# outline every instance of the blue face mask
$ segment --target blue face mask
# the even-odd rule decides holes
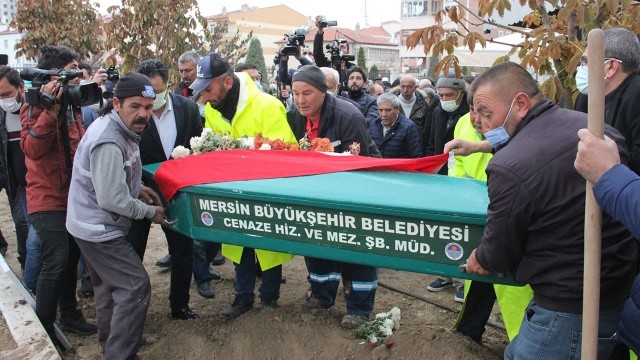
[[[510,136],[504,127],[512,109],[513,103],[514,105],[515,97],[511,104],[508,112],[502,125],[485,133],[484,136],[489,142],[492,147],[496,150],[505,144],[510,138]]]
[[[205,118],[205,106],[203,105],[199,105],[199,111],[201,118]]]

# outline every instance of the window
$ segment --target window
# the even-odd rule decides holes
[[[418,17],[427,15],[428,7],[428,1],[407,1],[402,4],[402,18],[407,18]]]
[[[441,1],[439,0],[432,0],[431,5],[431,13],[432,15],[435,14],[441,10]]]

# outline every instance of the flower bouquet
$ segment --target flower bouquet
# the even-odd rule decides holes
[[[400,326],[401,312],[398,307],[393,307],[388,313],[386,312],[380,313],[376,315],[375,319],[364,323],[354,330],[358,338],[365,339],[371,346],[377,346],[384,343],[387,347],[391,347],[393,343],[391,339],[394,330],[398,330]]]
[[[334,147],[328,138],[315,138],[309,142],[307,134],[296,144],[287,143],[280,139],[271,140],[259,133],[254,137],[248,137],[234,138],[227,134],[217,134],[208,128],[204,128],[200,137],[195,137],[191,138],[190,143],[191,150],[183,146],[178,146],[171,152],[171,158],[178,159],[191,155],[196,155],[212,151],[224,150],[245,149],[272,150],[298,150],[328,152],[334,152]],[[354,142],[350,146],[347,154],[358,155],[360,151],[360,145]]]

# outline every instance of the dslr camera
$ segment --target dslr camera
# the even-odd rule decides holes
[[[116,69],[114,65],[111,65],[106,71],[107,77],[107,81],[110,81],[115,84],[119,79],[120,78],[118,70]]]
[[[32,86],[28,88],[25,97],[26,102],[31,105],[36,105],[48,110],[55,104],[56,96],[41,93],[40,88],[51,80],[51,76],[57,76],[57,81],[60,85],[60,89],[63,93],[61,99],[62,102],[76,107],[86,106],[100,102],[102,95],[101,90],[97,84],[92,82],[79,85],[70,85],[69,81],[82,76],[82,72],[77,70],[43,70],[35,68],[28,68],[21,71],[20,75],[23,80],[31,81]]]
[[[308,32],[308,28],[300,28],[295,30],[289,34],[285,34],[285,39],[288,41],[281,51],[281,55],[288,55],[286,56],[295,55],[298,51],[299,47],[304,46],[304,42],[306,35]]]
[[[348,40],[341,39],[337,39],[332,42],[326,45],[327,53],[330,54],[332,66],[335,68],[339,68],[342,62],[355,61],[355,56],[351,55],[343,54],[340,44],[346,44]]]

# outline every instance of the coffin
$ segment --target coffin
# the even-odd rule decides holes
[[[509,273],[487,276],[463,273],[460,269],[473,249],[480,243],[487,214],[488,197],[486,185],[479,181],[415,172],[381,171],[346,171],[317,175],[270,179],[226,182],[189,186],[181,189],[166,203],[167,217],[173,229],[195,239],[225,243],[386,268],[512,285],[518,285]],[[144,166],[145,184],[151,180],[159,164]]]

